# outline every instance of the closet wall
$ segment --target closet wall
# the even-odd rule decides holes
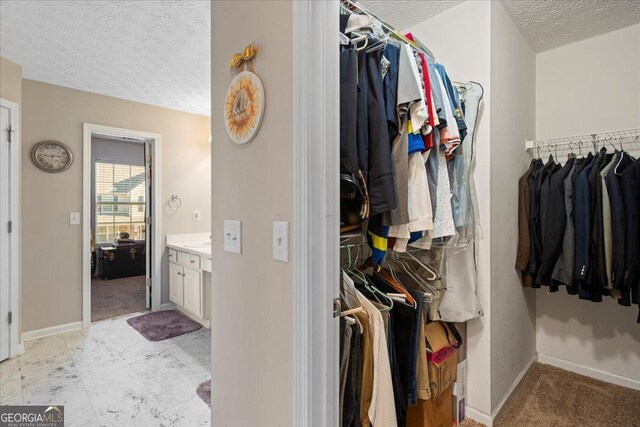
[[[293,285],[293,261],[296,254],[290,251],[289,263],[275,262],[272,257],[272,224],[274,220],[290,222],[290,235],[296,231],[292,222],[293,208],[293,36],[293,1],[214,1],[211,6],[212,20],[212,199],[213,203],[212,232],[213,236],[212,251],[214,278],[212,316],[212,414],[215,426],[291,425],[293,406]],[[252,142],[242,145],[233,144],[225,131],[223,107],[227,89],[237,71],[228,69],[228,61],[254,40],[259,52],[252,62],[265,87],[266,104],[263,122],[258,134]],[[223,251],[223,220],[242,220],[242,255],[233,254]]]
[[[522,142],[535,134],[535,54],[504,9],[500,2],[468,1],[408,29],[413,32],[432,49],[436,58],[446,64],[451,77],[459,81],[473,80],[481,83],[485,91],[482,110],[477,131],[475,168],[474,173],[478,195],[482,229],[477,258],[478,268],[478,294],[484,310],[484,317],[468,322],[467,330],[468,396],[467,404],[470,415],[485,422],[495,415],[516,382],[535,358],[535,295],[529,290],[523,290],[512,265],[517,243],[517,199],[517,181],[530,159],[522,148]],[[453,22],[465,31],[450,31]],[[447,280],[455,286],[456,276],[450,276]]]
[[[540,139],[602,131],[640,127],[640,36],[639,24],[536,55],[536,138]],[[544,289],[537,291],[537,350],[541,361],[631,387],[640,388],[640,328],[636,322],[638,307],[622,307],[610,298],[600,303],[582,301],[561,291],[551,295]]]

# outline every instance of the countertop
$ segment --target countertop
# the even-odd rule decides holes
[[[207,233],[192,233],[194,234],[167,235],[166,242],[166,247],[173,249],[187,252],[207,257],[209,259],[211,259],[211,244],[210,235]]]

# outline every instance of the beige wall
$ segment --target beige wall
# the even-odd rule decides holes
[[[603,131],[640,127],[640,24],[639,24],[536,55],[536,138],[541,139]],[[639,308],[619,306],[614,300],[606,298],[601,303],[593,304],[568,295],[562,290],[554,295],[540,289],[537,293],[537,350],[541,358],[548,357],[575,365],[592,375],[599,375],[594,370],[613,374],[632,381],[634,386],[640,388],[640,329],[636,321]],[[627,144],[627,148],[637,157],[640,153],[640,144]],[[583,153],[592,148],[583,146]]]
[[[293,163],[292,116],[293,83],[292,66],[292,1],[217,1],[212,3],[212,117],[213,139],[212,169],[213,227],[213,263],[214,275],[212,315],[212,414],[213,426],[280,426],[291,425],[293,402],[293,350],[292,261],[296,254],[290,253],[289,264],[272,260],[272,224],[273,220],[292,221],[292,177]],[[266,107],[261,129],[253,141],[244,145],[234,145],[227,136],[223,121],[224,97],[235,72],[229,70],[227,64],[234,53],[240,52],[253,40],[259,50],[253,64],[265,87]],[[223,220],[242,220],[242,255],[223,252]]]
[[[210,130],[210,118],[23,79],[22,195],[23,241],[23,332],[74,322],[82,320],[82,227],[69,225],[69,211],[82,212],[82,126],[84,122],[158,133],[162,135],[161,150],[162,183],[161,196],[163,203],[175,192],[183,199],[183,207],[174,216],[162,211],[162,226],[160,239],[164,242],[167,233],[206,232],[210,230],[210,145],[208,141]],[[68,145],[74,153],[74,163],[66,172],[51,175],[36,168],[30,158],[30,149],[35,143],[45,139],[59,140]],[[168,255],[163,252],[163,302],[168,301]],[[192,222],[192,211],[197,208],[202,211],[201,222]]]
[[[20,114],[22,111],[22,68],[20,65],[0,56],[0,97],[19,104]],[[19,286],[19,299],[18,322],[18,327],[19,341],[22,342],[21,336],[23,320],[22,299],[22,286]],[[20,127],[21,117],[19,117],[18,127]],[[22,143],[20,140],[18,143]]]
[[[19,65],[5,58],[0,56],[0,97],[20,104],[22,99],[22,67]]]

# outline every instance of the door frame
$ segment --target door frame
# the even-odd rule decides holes
[[[21,149],[20,108],[19,104],[0,97],[0,105],[10,111],[10,121],[13,135],[10,145],[10,156],[9,160],[11,165],[10,184],[10,192],[9,197],[11,208],[10,214],[12,223],[12,231],[10,235],[10,249],[11,253],[10,266],[10,308],[12,315],[12,321],[10,328],[9,357],[14,357],[24,352],[23,347],[20,343],[19,323],[21,322],[20,303],[20,298],[22,286],[21,279],[21,230],[20,203]]]
[[[83,257],[82,268],[83,285],[82,289],[83,313],[83,328],[88,328],[91,324],[91,282],[90,265],[91,261],[90,246],[90,231],[88,227],[91,222],[91,189],[93,184],[91,178],[91,142],[93,134],[107,135],[118,137],[128,137],[149,140],[152,146],[152,192],[151,233],[152,239],[151,268],[151,290],[152,294],[151,310],[156,311],[160,309],[161,303],[162,279],[162,248],[160,236],[161,226],[161,211],[162,207],[160,202],[161,176],[161,135],[156,133],[114,127],[89,123],[83,123],[83,201],[82,224],[83,229],[82,238]]]
[[[339,54],[338,50],[339,0],[321,1],[301,0],[293,2],[293,64],[294,68],[293,169],[294,194],[293,199],[294,223],[292,244],[293,250],[294,290],[293,294],[294,320],[293,358],[294,362],[293,383],[294,402],[293,406],[292,425],[338,425],[339,343],[339,322],[333,318],[333,299],[339,296],[339,106]]]

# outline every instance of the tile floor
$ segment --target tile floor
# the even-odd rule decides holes
[[[126,323],[127,316],[95,323],[89,330],[77,331],[25,342],[25,353],[21,356],[0,363],[0,405],[18,404],[52,404],[65,405],[66,426],[124,426],[135,427],[158,426],[209,426],[210,408],[196,395],[196,388],[202,382],[210,379],[211,351],[210,331],[206,328],[171,339],[158,342],[149,342]]]

